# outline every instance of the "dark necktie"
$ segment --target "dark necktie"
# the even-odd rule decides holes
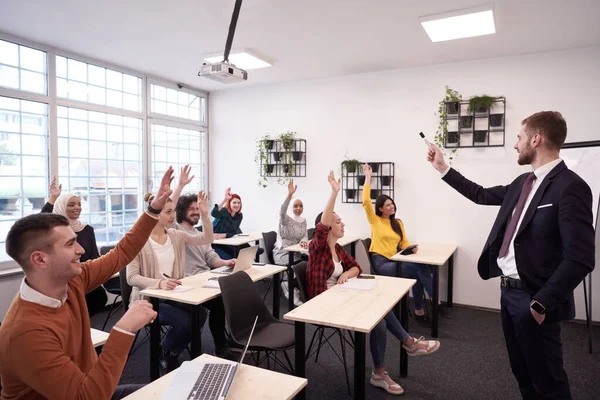
[[[498,258],[503,258],[507,255],[510,242],[514,235],[516,230],[516,228],[533,184],[536,178],[535,174],[532,171],[527,177],[525,181],[521,190],[520,196],[517,203],[511,220],[507,228],[506,228],[501,248],[499,253]]]

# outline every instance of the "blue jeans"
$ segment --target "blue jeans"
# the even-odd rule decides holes
[[[165,350],[175,354],[180,354],[184,350],[191,339],[191,306],[181,303],[161,300],[159,308],[159,318],[161,325],[169,325],[171,328],[163,340],[162,345]],[[201,318],[201,325],[204,325],[207,313],[203,312]]]
[[[234,258],[234,247],[232,246],[222,246],[218,245],[220,246],[213,246],[213,248],[220,258],[224,260],[229,260]]]
[[[404,278],[416,279],[417,281],[412,290],[414,299],[414,305],[416,310],[423,310],[423,290],[424,288],[430,298],[433,298],[433,293],[432,276],[428,266],[422,264],[403,262],[401,268],[401,273],[398,275],[397,262],[389,260],[385,257],[378,254],[372,253],[372,261],[375,274],[396,277],[400,276]]]
[[[382,368],[385,366],[384,362],[386,347],[386,334],[388,330],[398,339],[403,342],[411,336],[406,332],[393,312],[391,310],[384,318],[371,332],[369,340],[370,349],[375,369],[376,368]]]

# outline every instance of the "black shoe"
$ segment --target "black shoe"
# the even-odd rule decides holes
[[[420,315],[414,314],[414,317],[416,321],[425,326],[431,326],[431,321],[428,315],[426,314]]]
[[[170,372],[176,369],[180,366],[178,359],[179,354],[174,353],[169,351],[164,351],[164,349],[160,361],[160,365],[162,369],[165,374]]]

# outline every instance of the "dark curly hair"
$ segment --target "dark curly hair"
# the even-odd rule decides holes
[[[176,215],[176,219],[177,223],[182,223],[185,217],[186,213],[188,209],[192,203],[197,202],[198,198],[196,194],[186,194],[188,195],[183,195],[179,198],[175,208]]]

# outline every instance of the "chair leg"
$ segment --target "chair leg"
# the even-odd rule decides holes
[[[308,360],[312,354],[311,353],[312,348],[317,334],[321,329],[323,327],[318,327],[313,334],[309,345],[308,350],[306,353],[305,360]]]
[[[115,309],[115,305],[117,301],[120,297],[120,295],[117,295],[113,301],[113,303],[112,303],[107,316],[105,320],[101,330],[105,331],[104,330],[106,326],[108,321],[113,314],[113,310],[114,308],[115,313],[118,308]]]
[[[284,349],[283,353],[284,355],[289,368],[289,372],[293,375],[295,375],[295,370],[288,355],[286,351]]]
[[[270,291],[271,287],[273,283],[273,279],[270,279],[270,281],[266,291],[263,297],[263,301],[265,301]]]
[[[324,333],[324,328],[321,328],[320,334],[319,337],[319,342],[316,354],[315,361],[317,363],[318,363],[318,359],[321,347],[322,347],[322,342]]]
[[[347,385],[348,395],[351,395],[351,390],[348,373],[347,363],[346,361],[345,340],[343,336],[343,332],[338,329],[336,329],[339,335],[341,349],[342,355],[342,361],[344,368],[345,376]]]

